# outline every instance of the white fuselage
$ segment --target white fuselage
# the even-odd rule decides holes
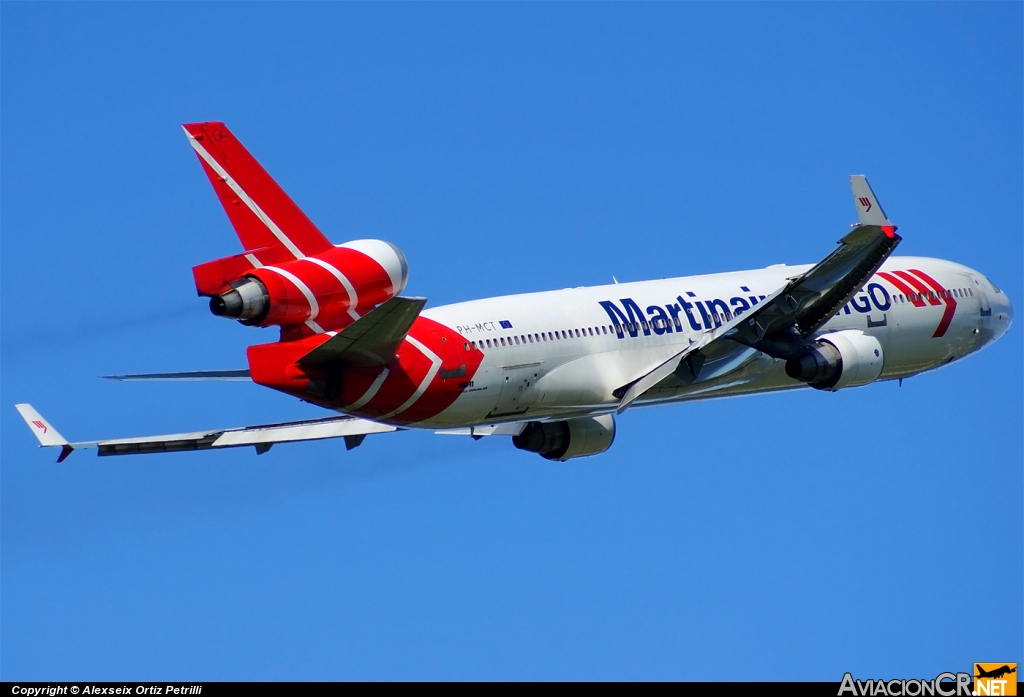
[[[738,315],[810,267],[778,265],[763,269],[497,297],[427,309],[422,315],[456,330],[483,352],[484,358],[470,385],[449,408],[417,426],[441,428],[530,420],[560,419],[614,412],[619,400],[612,392],[667,360],[732,315]],[[854,298],[817,333],[855,329],[875,337],[885,350],[881,380],[902,378],[942,366],[986,346],[1005,332],[1013,317],[1007,297],[981,274],[954,262],[918,257],[890,257]],[[669,385],[646,393],[635,405],[719,397],[804,387],[804,383],[786,376],[784,362],[749,348],[726,342],[729,348],[710,355],[697,380],[690,384]],[[912,301],[900,288],[883,278],[909,269],[919,270],[938,283]]]

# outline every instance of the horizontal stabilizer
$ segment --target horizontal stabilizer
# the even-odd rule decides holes
[[[58,463],[75,449],[97,449],[100,456],[200,450],[253,445],[259,455],[265,452],[275,443],[340,438],[345,438],[347,446],[354,441],[357,445],[368,434],[391,432],[398,430],[395,426],[349,416],[339,416],[320,419],[247,427],[141,437],[69,443],[41,417],[31,405],[19,403],[16,407],[38,438],[41,445],[62,447]]]
[[[250,373],[249,369],[239,369],[235,370],[220,370],[135,374],[113,375],[101,376],[107,379],[122,381],[250,381]]]
[[[364,367],[387,365],[394,362],[397,349],[405,338],[426,302],[425,298],[394,297],[378,306],[299,359],[299,364],[310,366]]]

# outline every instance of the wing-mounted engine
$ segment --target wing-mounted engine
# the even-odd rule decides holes
[[[843,388],[865,385],[874,381],[880,376],[884,363],[884,355],[881,345],[875,337],[856,330],[847,330],[824,335],[797,356],[789,359],[784,367],[790,378],[802,381],[817,389],[833,391]]]
[[[546,459],[564,461],[575,458],[599,454],[606,451],[612,445],[615,435],[615,423],[612,415],[602,415],[597,417],[591,417],[552,422],[529,422],[519,434],[511,439],[516,448],[537,453]]]

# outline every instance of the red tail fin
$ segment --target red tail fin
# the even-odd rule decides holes
[[[184,129],[245,249],[274,248],[284,249],[297,259],[332,248],[329,241],[250,154],[224,124],[219,122],[184,124]]]

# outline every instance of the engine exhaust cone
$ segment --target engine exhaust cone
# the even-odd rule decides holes
[[[216,316],[221,316],[236,319],[240,316],[243,308],[242,296],[236,290],[232,290],[222,295],[212,297],[210,301],[210,311]]]

